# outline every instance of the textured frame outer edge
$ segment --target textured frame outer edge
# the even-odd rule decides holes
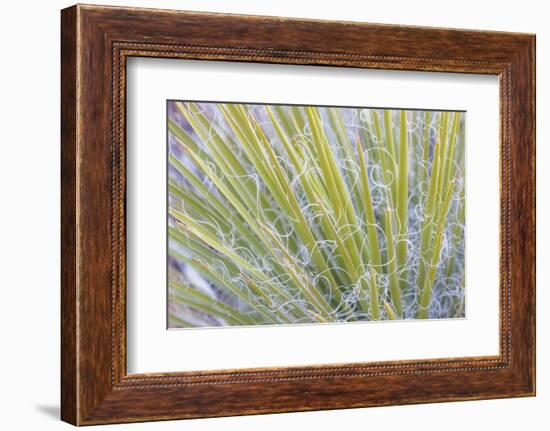
[[[294,19],[78,5],[62,11],[62,404],[62,419],[76,425],[330,409],[535,395],[535,390],[535,237],[535,148],[534,144],[535,40],[534,35]],[[216,60],[495,74],[500,76],[501,122],[501,354],[497,357],[473,358],[443,358],[434,360],[216,371],[126,375],[125,356],[125,146],[125,60],[127,56],[143,56]],[[243,36],[246,42],[238,46],[217,46],[220,39],[208,35],[194,36],[198,40],[209,40],[207,44],[164,43],[163,37],[186,40],[176,29],[163,27],[179,20],[196,24],[204,19],[218,22],[232,29],[260,22],[299,34],[307,27],[318,30],[336,27],[357,34],[358,29],[385,33],[384,47],[393,39],[403,46],[403,33],[420,42],[420,34],[435,33],[455,42],[449,58],[393,55],[364,55],[343,50],[339,41],[326,40],[327,47],[338,46],[335,50],[265,49],[266,36]],[[88,272],[90,265],[86,260],[94,244],[106,244],[106,239],[94,240],[88,236],[107,231],[87,226],[91,212],[86,198],[94,179],[88,177],[91,162],[82,156],[90,154],[90,135],[102,140],[101,131],[93,132],[84,121],[95,107],[85,103],[94,98],[99,102],[97,126],[112,126],[109,153],[93,154],[92,158],[103,166],[106,156],[110,161],[110,225],[109,232],[110,257],[94,258],[94,265],[109,265],[111,269],[110,299],[94,296]],[[428,382],[450,381],[458,392],[451,393],[438,390],[404,397],[385,385],[383,399],[370,399],[364,389],[384,380],[395,386],[408,383],[421,375]],[[490,44],[498,53],[482,59],[469,58],[470,53],[455,55],[467,48],[469,37]],[[85,78],[93,69],[104,75],[97,78],[110,81],[110,102]],[[102,307],[109,303],[110,315],[97,316],[97,328],[89,328],[91,308],[95,303]],[[262,404],[245,402],[243,389],[267,393],[269,399]],[[519,265],[530,284],[521,283],[512,296],[513,271]],[[511,209],[519,207],[529,210],[525,229],[517,231],[518,218]],[[154,412],[148,406],[153,401],[176,406],[174,411]],[[439,42],[429,40],[412,47],[414,52],[426,52]],[[460,390],[461,376],[467,377],[480,389]],[[289,403],[279,399],[296,390],[300,391],[300,402]],[[106,60],[98,66],[87,52],[88,45]],[[137,37],[127,20],[141,20],[141,36]],[[522,249],[527,255],[519,260],[510,253],[513,247]],[[236,405],[217,398],[216,393],[230,394]],[[504,379],[498,383],[483,377],[485,372]],[[512,232],[519,233],[526,246],[512,240]],[[355,389],[368,397],[367,402],[352,395]],[[526,112],[521,118],[511,117],[521,107]],[[211,396],[222,408],[204,403]],[[110,330],[110,350],[106,345],[106,327]],[[519,165],[524,175],[519,177],[512,169]],[[101,354],[89,342],[101,342]],[[331,394],[341,393],[344,401],[336,401]],[[304,44],[309,48],[320,44],[311,40]],[[307,399],[302,397],[304,387],[311,394]],[[511,344],[513,336],[522,348]],[[253,48],[255,40],[265,47]],[[103,215],[106,206],[96,212]],[[155,25],[160,33],[150,30]]]

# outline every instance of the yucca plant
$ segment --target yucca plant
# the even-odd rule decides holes
[[[169,102],[169,132],[168,228],[169,240],[169,322],[171,327],[347,322],[369,320],[463,317],[464,313],[464,113],[403,110],[213,103]]]

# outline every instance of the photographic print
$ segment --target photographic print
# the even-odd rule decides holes
[[[465,318],[465,112],[385,108],[281,105],[182,101],[167,101],[167,237],[168,328],[361,322],[409,319],[442,319]]]

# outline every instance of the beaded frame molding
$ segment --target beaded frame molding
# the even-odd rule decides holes
[[[525,396],[535,395],[535,35],[525,34],[370,24],[83,5],[77,5],[61,11],[61,94],[62,232],[61,419],[79,425],[329,409]],[[235,370],[144,374],[126,373],[126,243],[125,239],[126,147],[126,58],[135,56],[185,59],[338,66],[359,68],[492,74],[500,77],[500,210],[500,284],[500,353],[494,356]]]

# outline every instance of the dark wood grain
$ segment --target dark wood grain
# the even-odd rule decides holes
[[[535,126],[535,39],[534,35],[321,21],[92,6],[75,6],[62,11],[62,419],[77,425],[103,423],[359,407],[533,395],[535,391]],[[137,56],[233,61],[494,74],[501,78],[501,177],[500,354],[495,357],[444,358],[431,360],[280,368],[126,375],[125,327],[126,264],[125,257],[125,149],[126,58]]]
[[[77,62],[76,41],[77,28],[76,23],[76,8],[67,9],[62,15],[61,26],[61,187],[61,253],[62,257],[61,276],[61,312],[62,316],[61,337],[61,417],[71,423],[78,423],[77,406],[78,402],[77,389],[77,339],[76,258],[77,254],[76,245],[76,215],[77,211],[76,202],[76,132],[77,79],[76,66]]]

